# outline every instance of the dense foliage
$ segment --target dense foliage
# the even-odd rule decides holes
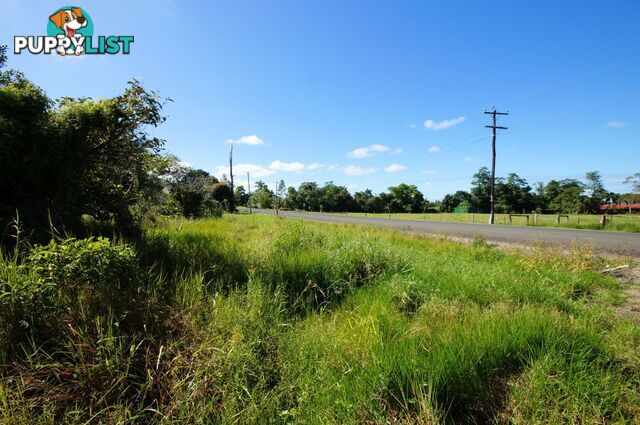
[[[121,95],[105,99],[79,98],[50,99],[45,92],[19,72],[4,69],[0,74],[0,191],[0,229],[5,241],[10,225],[18,220],[22,230],[31,235],[31,241],[48,241],[51,231],[81,235],[89,231],[115,230],[124,235],[136,234],[143,223],[160,214],[182,213],[187,216],[218,215],[233,197],[228,184],[211,177],[205,172],[182,166],[176,158],[162,154],[163,140],[150,134],[147,129],[156,127],[165,121],[162,111],[166,101],[155,92],[145,90],[140,82],[132,80]],[[4,50],[0,50],[0,69],[6,61]]]

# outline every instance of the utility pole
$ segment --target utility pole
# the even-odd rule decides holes
[[[496,130],[500,129],[505,130],[508,128],[506,127],[497,126],[497,115],[508,115],[508,111],[502,112],[497,112],[494,106],[492,111],[484,111],[484,114],[492,115],[493,125],[488,125],[484,127],[492,129],[492,160],[491,173],[490,196],[490,209],[489,224],[494,224],[494,215],[495,217],[494,208],[495,180],[495,171],[496,149]]]
[[[229,157],[230,171],[231,195],[231,203],[230,208],[232,213],[234,213],[236,209],[235,206],[235,196],[234,187],[233,166],[233,161],[232,157],[233,153],[233,144],[232,142]]]
[[[248,195],[249,213],[252,214],[252,209],[251,202],[252,204],[251,197],[250,180],[249,176],[249,172],[247,172],[247,177]]]
[[[279,213],[279,205],[278,186],[278,181],[275,181],[275,188],[274,192],[275,198],[275,208],[276,214],[278,217]]]

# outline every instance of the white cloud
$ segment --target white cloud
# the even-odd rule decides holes
[[[249,136],[244,136],[238,139],[233,140],[231,139],[225,140],[226,145],[227,144],[239,144],[256,145],[260,145],[266,143],[256,135],[247,135]]]
[[[378,172],[379,170],[378,168],[370,167],[364,167],[352,165],[348,165],[343,170],[345,174],[355,176],[359,176],[366,175]]]
[[[429,175],[433,175],[437,173],[437,171],[432,169],[426,169],[421,171],[423,172],[421,173]]]
[[[424,185],[427,186],[431,186],[434,184],[431,182],[425,182]]]
[[[389,146],[384,145],[374,144],[369,147],[370,150],[376,152],[385,152],[390,150]]]
[[[410,124],[409,126],[410,128],[414,129],[418,126],[415,124]]]
[[[290,172],[302,171],[305,167],[303,163],[297,162],[286,163],[278,160],[272,162],[269,166],[270,169],[279,171]]]
[[[382,152],[387,152],[391,151],[394,153],[398,153],[402,151],[401,149],[395,149],[392,151],[390,147],[386,145],[374,144],[367,147],[357,148],[348,152],[347,153],[347,157],[354,158],[365,158],[373,156],[377,153]]]
[[[457,125],[461,123],[466,120],[466,117],[459,117],[451,119],[446,119],[439,122],[431,119],[427,119],[424,123],[425,128],[433,130],[440,130],[449,128]]]
[[[357,148],[347,153],[347,156],[351,158],[364,158],[369,157],[374,155],[370,150],[369,148]]]
[[[468,156],[464,158],[464,161],[467,162],[475,162],[476,160],[477,159],[469,156]]]
[[[604,125],[604,127],[609,128],[622,128],[628,126],[628,124],[624,122],[616,120],[613,120]]]
[[[392,153],[397,154],[402,153],[403,151],[403,149],[401,148],[397,148],[393,150]]]
[[[234,176],[244,176],[248,171],[252,178],[260,178],[269,176],[275,173],[275,171],[256,164],[235,164],[234,167]],[[220,165],[216,167],[215,175],[219,178],[223,174],[229,175],[229,167],[225,165]]]
[[[313,163],[306,166],[307,171],[308,170],[315,170],[326,167],[326,165],[325,164]]]
[[[441,148],[437,146],[432,146],[426,151],[429,153],[437,153],[441,152]]]
[[[394,163],[384,168],[385,173],[386,172],[390,172],[388,173],[402,171],[407,169],[407,167],[403,165],[395,163]]]

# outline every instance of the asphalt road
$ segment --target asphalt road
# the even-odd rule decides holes
[[[389,227],[432,234],[441,234],[445,233],[452,236],[471,238],[477,234],[481,234],[489,241],[517,243],[524,243],[539,241],[565,246],[569,246],[574,243],[593,246],[598,251],[610,252],[640,256],[640,234],[616,232],[522,226],[508,225],[497,225],[462,223],[454,223],[365,217],[305,212],[280,211],[280,215],[287,217],[334,223],[342,223],[372,225],[384,227]],[[258,213],[275,215],[274,210],[253,209]]]

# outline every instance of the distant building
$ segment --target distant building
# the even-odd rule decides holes
[[[613,213],[620,212],[625,212],[640,211],[640,203],[611,203],[607,204],[604,204],[599,207],[602,212],[609,212]]]

